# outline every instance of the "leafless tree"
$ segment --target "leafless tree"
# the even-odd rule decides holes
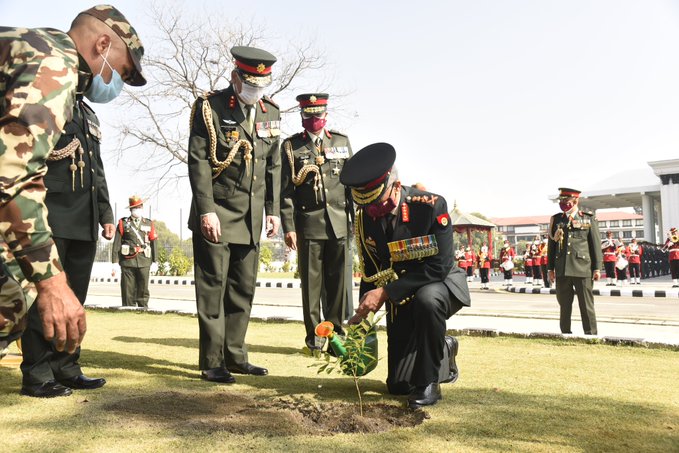
[[[279,58],[273,70],[274,78],[268,95],[275,100],[286,97],[285,93],[299,89],[303,80],[326,67],[325,57],[310,41],[293,43],[283,50],[270,45],[263,30],[250,23],[224,22],[225,14],[203,14],[200,19],[194,18],[179,9],[155,4],[150,9],[150,14],[157,27],[157,36],[151,37],[144,63],[144,72],[148,82],[144,88],[126,91],[125,115],[118,126],[120,132],[119,159],[132,152],[140,169],[149,173],[149,182],[155,187],[151,191],[158,192],[169,184],[177,184],[186,174],[186,169],[190,110],[196,98],[206,92],[228,87],[233,64],[230,49],[237,45],[252,45],[270,50]],[[288,100],[289,105],[281,105],[281,112],[289,113],[296,110],[297,104]],[[314,90],[321,84],[328,77],[315,77]]]

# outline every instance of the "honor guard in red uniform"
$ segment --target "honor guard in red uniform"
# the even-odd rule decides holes
[[[615,286],[613,279],[615,275],[615,264],[617,260],[616,250],[618,245],[617,241],[613,237],[613,233],[610,231],[606,231],[606,239],[602,240],[601,247],[603,254],[603,259],[606,275],[606,286]]]
[[[484,242],[477,256],[477,264],[481,280],[481,289],[489,290],[489,278],[491,261],[492,257],[489,254],[487,243]]]
[[[669,259],[673,288],[679,287],[679,233],[674,226],[669,232],[669,236],[663,247],[663,249],[669,252]]]
[[[539,235],[533,242],[530,248],[530,252],[532,260],[532,264],[533,286],[542,286],[541,260],[542,260],[539,248],[540,244]]]
[[[473,282],[474,276],[474,270],[475,256],[471,249],[468,245],[465,249],[465,259],[467,264],[466,273],[467,277],[466,282]]]
[[[533,265],[533,260],[530,253],[530,244],[526,244],[526,249],[524,255],[524,267],[526,278],[525,283],[528,285],[532,285],[533,279],[532,269]]]
[[[514,250],[511,246],[508,240],[504,240],[503,247],[500,252],[500,259],[501,263],[500,266],[502,267],[504,274],[504,279],[503,286],[512,286],[513,282],[513,278],[512,276],[514,267],[514,263],[513,261],[516,254]]]
[[[619,241],[618,246],[616,249],[616,282],[617,286],[623,286],[627,284],[627,269],[629,265],[627,248],[623,241]]]
[[[629,264],[630,284],[635,284],[640,285],[640,269],[641,257],[643,252],[643,248],[637,244],[636,238],[632,239],[630,244],[627,248],[627,253]]]
[[[468,264],[466,258],[464,247],[465,246],[460,246],[458,250],[455,253],[455,257],[458,267],[462,269],[465,273],[466,275],[466,271]]]

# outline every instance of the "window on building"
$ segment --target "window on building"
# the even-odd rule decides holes
[[[619,227],[619,221],[617,220],[612,220],[610,221],[609,222],[609,226],[612,227]]]
[[[638,238],[643,238],[644,236],[644,231],[642,230],[636,230],[635,233],[635,237]]]
[[[635,226],[643,226],[644,222],[643,223],[643,219],[636,219],[635,224]]]
[[[607,228],[607,222],[605,221],[598,221],[598,224],[599,228]]]
[[[627,239],[631,239],[632,237],[632,231],[623,231],[623,238]]]
[[[605,239],[606,239],[606,234],[607,233],[604,232],[600,233],[600,235],[602,240]]]
[[[630,220],[623,220],[622,222],[622,226],[625,227],[633,227],[631,218]]]

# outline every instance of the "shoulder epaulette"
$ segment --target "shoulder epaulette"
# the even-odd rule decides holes
[[[267,96],[263,96],[262,99],[264,101],[272,105],[277,108],[279,107],[277,103],[274,102],[271,98]]]
[[[580,211],[580,213],[581,215],[594,216],[594,213],[591,211]]]
[[[81,105],[92,114],[95,115],[96,115],[96,113],[90,105],[83,101],[81,101]]]
[[[415,203],[429,205],[433,207],[437,201],[440,197],[437,195],[427,193],[422,195],[408,195],[405,201],[410,204]]]
[[[334,135],[339,135],[345,137],[347,137],[347,134],[344,133],[333,129],[330,129],[329,132]]]

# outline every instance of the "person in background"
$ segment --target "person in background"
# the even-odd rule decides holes
[[[532,285],[533,281],[533,259],[530,250],[531,246],[530,242],[526,244],[526,249],[524,253],[524,269],[526,277],[525,284],[528,285]]]
[[[489,254],[488,244],[484,241],[477,256],[477,263],[480,275],[481,281],[481,289],[489,290],[489,278],[492,258]]]
[[[559,206],[562,212],[551,217],[550,221],[548,247],[548,272],[551,281],[556,283],[556,295],[560,308],[560,328],[562,333],[571,334],[571,320],[573,299],[577,294],[583,328],[586,335],[596,335],[598,331],[593,296],[593,282],[600,279],[599,265],[602,258],[597,220],[591,212],[578,210],[580,190],[560,187]]]
[[[617,258],[616,251],[618,247],[618,241],[613,238],[613,231],[606,231],[606,239],[601,241],[601,249],[603,252],[603,260],[606,276],[606,286],[615,286],[614,279],[616,274],[615,265]]]
[[[511,246],[509,240],[504,240],[503,246],[500,252],[500,265],[503,270],[504,274],[504,279],[503,286],[513,286],[513,275],[514,263],[513,261],[516,254],[514,250]]]
[[[668,237],[663,247],[663,251],[669,252],[669,266],[673,285],[671,286],[675,288],[679,287],[679,233],[676,227],[672,227],[669,232]]]
[[[629,265],[627,248],[622,240],[620,240],[616,249],[616,280],[617,286],[623,286],[627,284],[627,269]]]
[[[542,241],[539,246],[540,262],[540,266],[543,283],[545,288],[550,288],[551,284],[549,280],[547,269],[548,259],[548,239],[547,235],[544,235]]]
[[[473,282],[474,278],[475,256],[471,249],[471,248],[468,244],[465,248],[465,260],[467,264],[466,273],[467,278],[466,279],[467,282]]]
[[[542,260],[540,248],[540,242],[539,237],[536,237],[531,246],[530,251],[533,266],[532,267],[532,271],[533,279],[532,281],[534,286],[541,286],[542,284],[541,262]]]
[[[130,216],[121,218],[118,223],[112,248],[112,262],[120,264],[121,272],[121,291],[122,305],[127,306],[148,308],[149,292],[149,279],[151,266],[156,260],[156,245],[157,235],[153,221],[142,216],[143,200],[134,194],[129,200]]]
[[[634,285],[635,284],[640,285],[640,272],[641,258],[643,254],[643,247],[637,244],[636,238],[633,238],[630,243],[627,249],[627,252],[629,264],[630,284]]]

